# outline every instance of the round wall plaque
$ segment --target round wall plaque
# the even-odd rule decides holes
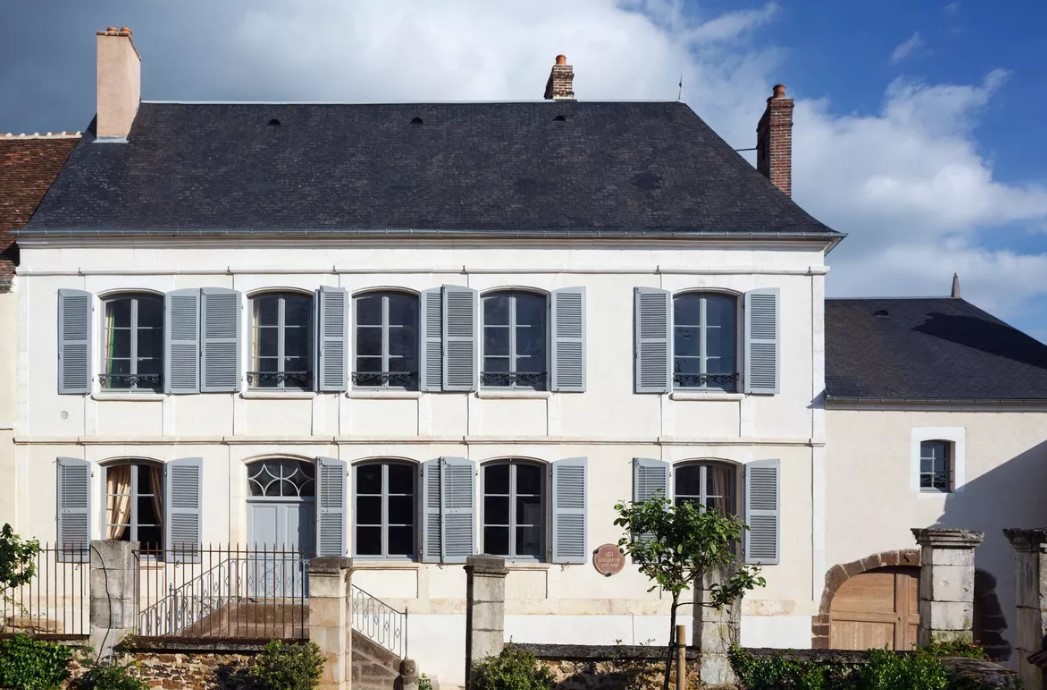
[[[593,561],[595,569],[600,573],[606,576],[610,576],[619,573],[623,568],[625,564],[625,559],[624,554],[619,547],[613,544],[603,544],[594,552]]]

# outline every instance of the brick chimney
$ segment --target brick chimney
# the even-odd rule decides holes
[[[561,54],[556,57],[554,66],[552,68],[546,87],[544,98],[548,100],[574,100],[573,82],[574,74],[572,65],[566,64],[566,57]]]
[[[96,133],[99,138],[123,139],[128,136],[140,102],[141,70],[141,59],[131,37],[132,31],[128,28],[109,27],[104,31],[97,32],[97,110]]]
[[[794,101],[786,96],[786,87],[780,83],[773,87],[773,95],[767,99],[767,107],[757,126],[757,169],[785,194],[791,196],[792,186],[792,134]]]

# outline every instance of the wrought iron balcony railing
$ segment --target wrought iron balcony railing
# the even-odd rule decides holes
[[[162,382],[162,374],[99,374],[99,380],[103,389],[124,390],[137,390],[140,386],[154,389],[159,388]]]
[[[373,388],[385,387],[412,390],[416,390],[418,386],[418,372],[352,372],[352,382],[354,386]]]
[[[520,388],[527,388],[537,390],[546,390],[548,376],[547,372],[481,372],[481,385],[489,387]]]
[[[312,379],[312,371],[263,372],[249,371],[247,375],[248,384],[259,387],[269,387],[273,384],[283,384],[289,381],[293,382],[304,388],[310,386]]]
[[[724,374],[694,374],[674,373],[673,378],[674,386],[681,388],[709,389],[733,391],[737,388],[737,384],[740,377],[738,373]]]

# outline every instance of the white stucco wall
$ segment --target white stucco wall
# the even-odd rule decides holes
[[[917,548],[910,528],[935,525],[984,531],[986,540],[975,551],[976,567],[991,574],[1002,615],[1007,619],[1004,637],[1013,644],[1014,616],[1014,580],[1013,551],[1000,530],[1007,527],[1035,527],[1047,524],[1047,504],[1042,497],[1043,486],[1047,486],[1047,410],[955,407],[935,410],[831,409],[827,411],[828,524],[827,568],[888,550]],[[953,440],[964,457],[964,475],[957,491],[946,494],[921,493],[913,486],[913,452],[919,450],[919,438]]]
[[[204,542],[246,541],[246,462],[262,456],[337,457],[351,463],[375,457],[397,457],[419,462],[440,456],[465,456],[479,463],[495,458],[524,457],[549,462],[568,457],[588,456],[589,548],[616,541],[621,534],[612,524],[614,502],[631,497],[633,457],[659,458],[672,462],[712,457],[740,464],[773,457],[781,460],[781,564],[764,568],[768,584],[745,601],[745,640],[757,644],[805,648],[825,566],[821,524],[823,476],[822,347],[823,256],[820,247],[684,244],[578,243],[567,248],[524,243],[352,245],[297,242],[292,246],[214,246],[53,247],[28,241],[22,248],[20,307],[26,329],[17,343],[21,359],[18,420],[19,489],[35,499],[18,505],[17,522],[26,533],[55,538],[55,457],[83,457],[95,463],[93,533],[100,535],[103,523],[102,463],[119,458],[204,458]],[[232,287],[246,294],[265,288],[341,285],[351,292],[382,286],[422,290],[443,284],[467,285],[481,291],[514,285],[545,290],[581,285],[587,288],[588,386],[586,393],[477,393],[213,394],[178,396],[100,393],[89,396],[56,394],[56,293],[61,287],[88,290],[97,296],[112,290]],[[775,396],[715,395],[638,395],[633,393],[633,288],[651,285],[674,291],[705,288],[741,292],[772,286],[781,290],[781,393]],[[548,640],[545,630],[576,630],[580,642],[661,639],[668,606],[632,568],[606,579],[588,565],[514,565],[507,582],[507,634],[521,641]],[[464,625],[465,576],[462,567],[358,562],[353,582],[369,592],[412,613],[411,654],[427,670],[446,652],[444,618],[454,630]],[[94,374],[101,363],[100,307],[95,303]]]
[[[18,337],[18,295],[13,292],[0,293],[0,487],[13,487],[16,479],[14,434],[14,427],[17,413],[16,396],[17,389]],[[0,502],[0,525],[16,522],[17,497],[10,490]]]

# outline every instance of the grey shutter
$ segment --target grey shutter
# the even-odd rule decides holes
[[[316,552],[318,556],[344,556],[346,552],[346,462],[332,458],[321,457],[317,459],[317,506],[316,515],[317,525]]]
[[[57,520],[58,560],[62,562],[85,563],[89,561],[90,530],[90,511],[91,497],[90,484],[91,466],[89,462],[77,458],[59,457],[57,461]]]
[[[551,391],[584,392],[586,384],[586,344],[585,340],[586,324],[586,294],[584,286],[554,290],[551,295]]]
[[[175,290],[165,295],[165,342],[164,365],[164,389],[166,393],[182,394],[197,393],[200,389],[200,360],[199,341],[200,305],[200,288]]]
[[[634,458],[633,463],[634,480],[633,485],[633,502],[642,502],[652,498],[659,494],[667,498],[671,496],[669,483],[670,479],[670,466],[668,462],[645,458]]]
[[[671,391],[672,358],[671,341],[672,306],[671,295],[668,291],[655,288],[637,287],[635,291],[635,374],[635,393],[664,393]]]
[[[165,466],[165,494],[162,500],[166,508],[165,525],[165,544],[173,562],[200,562],[200,551],[202,535],[202,458],[187,458],[170,461]]]
[[[585,564],[589,558],[586,543],[586,521],[587,459],[583,457],[565,459],[551,464],[552,507],[552,562],[564,564]]]
[[[317,390],[324,392],[339,392],[347,390],[348,380],[348,294],[346,288],[323,286],[317,291],[318,309],[318,341]]]
[[[58,297],[58,394],[80,394],[89,393],[91,389],[91,327],[92,297],[90,293],[81,290],[59,289]]]
[[[240,352],[239,341],[241,304],[239,291],[223,288],[202,288],[201,293],[201,392],[235,392],[239,390],[240,378],[239,360]]]
[[[778,564],[780,559],[780,460],[760,460],[745,465],[745,521],[749,528],[745,536],[745,559],[748,564]]]
[[[466,287],[443,286],[443,391],[473,391],[477,389],[477,380],[478,300],[476,291]]]
[[[745,338],[744,368],[745,382],[744,392],[755,394],[777,394],[779,389],[780,351],[779,318],[779,290],[775,288],[749,291],[745,296]]]
[[[420,344],[419,362],[420,366],[419,379],[421,391],[441,391],[443,381],[443,306],[443,288],[435,288],[421,292]]]
[[[434,459],[421,464],[421,485],[422,489],[421,512],[422,537],[421,560],[428,563],[439,563],[441,559],[442,547],[441,514],[441,459]]]
[[[467,557],[476,553],[474,532],[475,498],[474,486],[475,464],[466,458],[454,457],[441,458],[440,476],[442,563],[464,563]]]

